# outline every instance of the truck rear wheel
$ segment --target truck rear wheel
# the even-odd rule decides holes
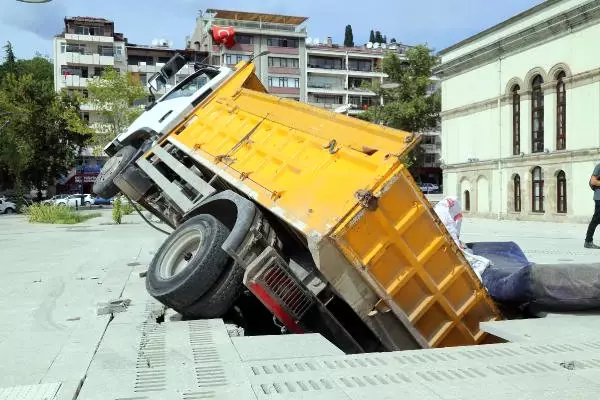
[[[93,192],[103,198],[112,198],[120,192],[119,188],[114,184],[113,180],[120,174],[137,152],[135,147],[129,145],[122,148],[110,158],[106,162],[97,177],[93,186]]]
[[[229,256],[221,247],[230,233],[229,229],[211,215],[203,214],[191,218],[173,231],[156,253],[148,269],[146,283],[147,291],[157,300],[178,312],[182,312],[189,306],[195,303],[211,289],[217,280],[224,272],[228,264]]]

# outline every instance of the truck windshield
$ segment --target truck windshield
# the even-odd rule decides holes
[[[176,98],[183,97],[187,97],[191,96],[198,91],[201,87],[205,85],[213,78],[218,75],[219,72],[217,70],[207,69],[202,69],[190,76],[180,83],[169,93],[160,101],[164,101]]]

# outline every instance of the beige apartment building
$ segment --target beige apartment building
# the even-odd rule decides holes
[[[304,24],[308,18],[271,14],[246,12],[226,10],[208,9],[198,16],[195,29],[193,35],[189,38],[187,47],[197,51],[207,51],[210,55],[210,62],[215,65],[234,65],[238,62],[249,59],[267,50],[269,55],[258,57],[255,61],[257,75],[270,92],[279,96],[294,99],[300,101],[306,101],[306,76],[305,72],[306,60],[306,42],[307,32]],[[229,49],[214,43],[209,29],[212,25],[235,28],[236,45]]]

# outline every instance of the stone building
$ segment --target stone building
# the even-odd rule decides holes
[[[442,159],[444,171],[444,193],[461,197],[466,213],[491,218],[583,222],[589,220],[593,209],[592,194],[588,182],[595,164],[600,162],[600,53],[597,49],[597,41],[600,36],[600,0],[549,0],[440,52],[442,62],[435,72],[442,80]]]

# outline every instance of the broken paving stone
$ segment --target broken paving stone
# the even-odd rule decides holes
[[[81,320],[81,317],[75,317],[71,318],[68,318],[67,321],[76,321]]]
[[[43,281],[40,279],[39,280],[35,280],[31,282],[33,283],[40,283]]]
[[[142,264],[136,261],[134,261],[129,263],[128,262],[127,266],[138,266]]]
[[[118,300],[113,300],[106,303],[99,303],[97,310],[97,315],[104,315],[118,313],[126,311],[128,307],[131,303],[131,299],[116,299]]]

